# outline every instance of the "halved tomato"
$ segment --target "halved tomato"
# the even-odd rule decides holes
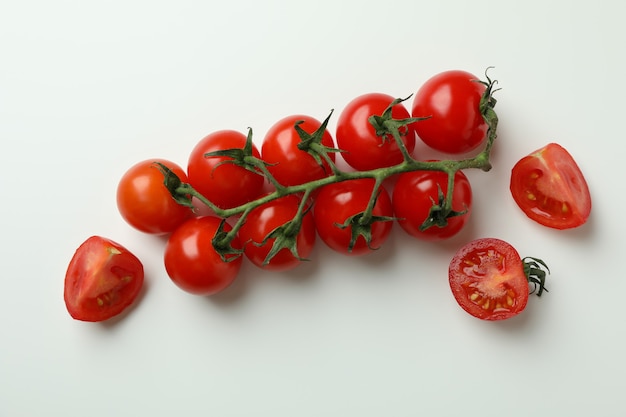
[[[144,277],[143,265],[136,256],[119,244],[106,238],[98,236],[92,236],[82,243],[76,251],[70,262],[65,276],[64,297],[67,310],[74,319],[93,322],[106,320],[119,314],[133,303],[142,288]]]
[[[557,229],[566,229],[578,227],[585,223],[590,215],[591,207],[591,198],[587,183],[578,165],[566,149],[555,143],[551,143],[519,160],[512,169],[510,185],[510,190],[516,203],[529,218],[545,226]]]
[[[472,241],[460,249],[453,258],[449,266],[449,283],[453,294],[460,307],[473,316],[485,320],[500,320],[512,317],[524,310],[527,304],[529,293],[529,282],[524,269],[524,263],[515,248],[508,243],[499,239],[491,238],[483,238]]]

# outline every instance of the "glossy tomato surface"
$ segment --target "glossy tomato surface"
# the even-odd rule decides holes
[[[394,214],[403,230],[412,236],[426,240],[436,240],[449,238],[459,233],[470,218],[472,202],[472,190],[467,176],[461,171],[456,172],[454,182],[454,189],[452,199],[452,210],[459,213],[464,212],[464,214],[448,218],[447,225],[442,227],[434,225],[424,230],[419,229],[429,216],[430,210],[434,203],[438,203],[440,192],[445,196],[447,192],[448,174],[440,171],[414,171],[401,174],[395,184],[392,195],[392,202],[394,210]]]
[[[192,215],[191,209],[178,204],[164,185],[164,175],[156,164],[157,162],[163,164],[179,177],[182,182],[187,182],[187,176],[184,170],[178,165],[170,161],[162,159],[152,159],[139,162],[133,166],[123,175],[118,184],[117,191],[117,206],[121,215],[128,224],[143,232],[153,234],[163,234],[170,233],[183,222]]]
[[[375,181],[371,179],[356,179],[330,184],[323,187],[317,196],[314,208],[314,216],[316,228],[321,239],[332,249],[340,253],[348,255],[364,255],[380,247],[387,239],[391,231],[393,222],[389,221],[376,221],[371,226],[371,239],[368,245],[363,236],[359,236],[350,250],[350,245],[352,240],[353,226],[343,227],[346,221],[351,217],[366,210],[374,189]],[[394,214],[390,198],[386,189],[380,186],[377,194],[373,212],[373,216],[390,217]]]
[[[188,171],[189,183],[201,194],[220,208],[225,209],[236,207],[253,200],[263,192],[264,176],[228,162],[233,158],[226,156],[217,156],[207,157],[206,153],[231,149],[244,149],[247,137],[242,133],[230,130],[222,130],[211,133],[198,142],[190,154],[188,164]],[[260,153],[254,144],[252,150],[252,155],[260,159]]]
[[[394,138],[390,136],[378,136],[374,127],[368,120],[371,115],[381,116],[395,98],[389,95],[380,93],[368,93],[353,99],[343,110],[338,119],[336,133],[337,147],[342,150],[341,154],[345,161],[354,169],[362,171],[391,166],[403,162],[403,156]],[[409,154],[413,152],[416,142],[414,124],[410,124],[407,128],[401,129],[402,141]],[[392,118],[397,119],[405,119],[411,117],[404,104],[400,103],[394,106],[392,110]]]
[[[460,154],[472,151],[485,141],[488,127],[481,114],[479,108],[481,98],[486,89],[485,85],[479,82],[477,77],[465,71],[453,70],[440,73],[427,80],[415,94],[412,109],[412,117],[430,117],[415,123],[415,129],[420,139],[430,147],[436,150],[451,154]]]
[[[527,304],[529,292],[528,280],[524,272],[523,262],[515,248],[503,240],[492,238],[483,238],[472,241],[460,249],[454,256],[449,266],[449,283],[454,297],[463,310],[475,317],[486,320],[502,320],[515,316],[524,310]]]
[[[284,186],[298,185],[319,179],[332,174],[330,167],[324,160],[321,165],[309,153],[297,147],[302,141],[295,127],[295,123],[308,134],[314,134],[321,126],[321,122],[312,117],[304,115],[292,115],[284,118],[273,125],[268,131],[262,143],[261,152],[263,160],[269,164],[267,168],[277,181]],[[329,148],[334,148],[334,141],[328,130],[324,130],[321,140],[321,144]],[[336,154],[331,152],[327,154],[334,162]]]
[[[545,226],[557,229],[566,229],[578,227],[586,222],[591,212],[591,197],[587,183],[579,167],[569,152],[561,146],[555,143],[551,143],[523,158],[515,164],[511,172],[510,191],[516,203],[529,218]]]
[[[74,319],[92,322],[103,321],[118,315],[134,302],[141,290],[144,280],[144,271],[143,266],[139,259],[120,244],[106,238],[98,236],[92,236],[82,243],[76,251],[68,266],[65,278],[64,293],[64,299],[68,312]]]
[[[280,271],[292,269],[299,265],[302,259],[307,259],[311,253],[315,243],[316,237],[315,224],[310,210],[304,216],[298,233],[294,236],[297,253],[297,257],[287,248],[283,248],[266,263],[265,261],[276,239],[272,237],[265,241],[266,236],[276,229],[290,222],[296,215],[301,199],[294,195],[289,195],[264,204],[257,207],[250,212],[239,232],[240,241],[245,245],[244,251],[247,258],[255,265],[261,268],[269,270]]]
[[[165,268],[172,281],[179,287],[185,291],[197,295],[210,295],[215,294],[225,289],[235,280],[241,267],[242,260],[240,256],[224,262],[211,243],[221,223],[222,219],[212,216],[205,216],[191,219],[187,221],[171,234],[165,248],[164,259]],[[241,245],[237,237],[232,242],[233,249],[241,249]],[[229,225],[225,223],[224,231],[232,230]]]

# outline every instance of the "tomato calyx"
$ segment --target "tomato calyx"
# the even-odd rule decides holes
[[[195,207],[192,202],[192,198],[189,194],[184,192],[185,188],[185,184],[181,180],[170,168],[159,162],[154,162],[155,166],[160,170],[164,177],[163,182],[164,185],[170,193],[173,199],[180,205],[191,208],[193,210]]]
[[[412,95],[407,96],[409,97],[394,99],[381,115],[371,115],[368,119],[369,123],[373,126],[377,136],[381,137],[383,143],[388,140],[395,140],[404,157],[405,162],[411,159],[411,158],[401,137],[407,134],[407,128],[410,124],[418,122],[429,118],[431,116],[423,117],[414,117],[399,119],[394,119],[392,113],[393,107],[409,99]]]
[[[235,239],[236,235],[235,233],[225,231],[225,226],[229,223],[223,218],[218,227],[212,240],[212,245],[220,257],[224,262],[231,262],[242,256],[244,252],[243,248],[240,249],[233,247],[232,243]]]
[[[486,81],[480,80],[475,81],[483,84],[486,88],[479,102],[479,110],[488,127],[487,132],[488,141],[487,141],[486,149],[487,153],[490,149],[496,136],[496,131],[498,123],[498,117],[494,109],[497,101],[493,96],[493,94],[500,89],[498,88],[493,89],[498,82],[497,80],[493,80],[489,77],[488,72],[492,67],[488,67],[484,73]]]
[[[448,226],[448,219],[458,216],[461,216],[467,214],[468,210],[458,211],[453,210],[442,190],[440,186],[438,186],[438,202],[433,201],[433,204],[430,209],[427,217],[419,228],[419,230],[423,232],[431,227],[438,227],[442,228]]]
[[[540,259],[532,257],[526,257],[522,259],[524,272],[529,283],[533,285],[533,289],[530,293],[536,293],[537,296],[541,296],[544,291],[549,292],[545,286],[546,275],[550,273],[550,271],[546,263]]]
[[[360,236],[363,238],[369,250],[376,250],[380,248],[371,246],[372,236],[372,226],[377,222],[384,222],[395,221],[394,217],[370,215],[365,211],[348,217],[343,224],[335,224],[338,228],[343,229],[350,227],[351,233],[351,239],[348,248],[348,252],[352,252],[352,251]]]
[[[306,152],[313,157],[316,163],[326,172],[326,167],[324,164],[325,161],[330,167],[334,174],[339,173],[333,160],[329,157],[329,153],[338,153],[342,152],[341,150],[333,147],[326,146],[322,143],[331,115],[332,117],[333,110],[331,110],[329,114],[317,129],[312,133],[307,133],[300,125],[305,122],[302,120],[295,122],[294,127],[300,139],[300,141],[297,146],[298,149]]]

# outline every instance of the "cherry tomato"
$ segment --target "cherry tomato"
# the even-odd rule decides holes
[[[138,258],[121,245],[106,238],[98,236],[92,236],[80,245],[71,259],[65,276],[64,299],[69,314],[76,320],[94,322],[106,320],[119,314],[132,304],[140,292],[144,279],[144,268]]]
[[[327,185],[322,188],[316,198],[314,209],[314,216],[316,228],[321,239],[331,248],[340,253],[348,255],[362,255],[380,247],[389,236],[393,223],[389,221],[376,221],[371,226],[371,239],[368,246],[364,236],[358,236],[351,251],[350,246],[353,230],[352,226],[343,227],[344,223],[352,216],[365,211],[375,186],[375,181],[371,179],[354,179]],[[380,186],[372,214],[377,216],[390,218],[393,214],[391,200],[386,189]]]
[[[294,126],[296,122],[303,122],[298,125],[307,133],[312,134],[321,127],[321,122],[309,116],[303,115],[292,115],[284,118],[272,126],[268,131],[264,139],[261,150],[263,160],[269,164],[267,168],[277,181],[284,186],[298,185],[326,177],[332,173],[328,164],[324,160],[321,165],[307,152],[299,149],[298,145],[302,141]],[[330,148],[334,148],[334,142],[330,133],[326,129],[322,135],[321,144]],[[335,153],[328,153],[331,160],[335,162]]]
[[[188,176],[190,185],[201,194],[220,208],[225,209],[236,207],[253,200],[261,194],[263,190],[264,176],[228,162],[232,158],[225,156],[206,157],[205,154],[211,152],[232,149],[244,149],[247,137],[240,132],[229,130],[223,130],[209,134],[198,143],[191,152],[188,163]],[[253,145],[252,152],[253,157],[261,158],[257,147]]]
[[[467,312],[475,317],[486,320],[500,320],[512,317],[523,311],[527,304],[529,293],[529,287],[528,280],[524,272],[524,265],[517,251],[507,242],[492,238],[483,238],[472,241],[460,249],[454,256],[449,266],[449,282],[453,295],[460,306]]]
[[[369,93],[355,98],[344,108],[337,121],[336,137],[338,148],[342,150],[342,155],[345,161],[353,168],[360,171],[370,170],[395,165],[403,161],[403,156],[394,138],[390,135],[384,137],[377,136],[376,131],[368,120],[370,116],[375,115],[380,116],[393,101],[394,97],[380,93]],[[415,135],[414,124],[410,124],[407,128],[401,129],[402,141],[409,154],[413,152],[415,145]],[[395,119],[405,119],[411,116],[402,103],[394,105],[391,116]]]
[[[183,290],[195,295],[212,295],[225,289],[234,281],[241,267],[242,260],[240,256],[224,261],[213,247],[212,241],[222,221],[219,217],[212,216],[204,216],[190,219],[184,223],[175,231],[171,234],[165,248],[164,259],[165,268],[172,281]],[[239,239],[235,238],[232,243],[233,249],[242,249]],[[233,229],[226,223],[223,230],[227,232]]]
[[[510,185],[510,190],[516,203],[528,217],[542,225],[557,229],[565,229],[578,227],[585,223],[590,215],[591,207],[591,196],[585,179],[580,169],[571,155],[561,146],[555,143],[551,143],[518,161],[512,169]]]
[[[479,110],[479,104],[486,87],[473,75],[465,71],[452,70],[435,75],[423,84],[414,97],[412,112],[412,117],[430,117],[415,123],[415,130],[422,141],[435,150],[451,154],[459,154],[469,152],[475,149],[485,141],[488,127]]]
[[[161,234],[170,233],[183,222],[192,215],[191,209],[177,203],[164,185],[164,175],[155,162],[159,162],[167,167],[180,178],[182,182],[187,182],[187,176],[180,166],[170,161],[162,159],[153,159],[140,162],[131,167],[122,177],[117,187],[117,205],[120,213],[126,222],[135,228],[143,232],[153,234]]]
[[[420,227],[428,218],[431,207],[438,202],[440,193],[447,194],[448,175],[440,171],[414,171],[401,174],[394,186],[392,197],[394,213],[399,225],[409,234],[420,239],[431,240],[445,239],[456,235],[464,226],[470,217],[472,200],[472,190],[468,179],[462,171],[457,171],[455,175],[452,202],[452,210],[458,213],[465,212],[465,214],[447,218],[447,226],[441,227],[434,225],[422,231]]]
[[[312,251],[316,237],[315,225],[312,214],[309,210],[302,219],[300,229],[295,237],[295,246],[297,250],[298,258],[285,246],[272,257],[270,261],[264,265],[265,260],[275,243],[276,238],[270,238],[263,244],[264,238],[273,231],[291,221],[296,214],[301,200],[296,195],[288,195],[261,205],[251,211],[239,231],[240,240],[245,244],[244,251],[246,257],[259,267],[269,270],[280,271],[292,269],[299,265],[302,259],[306,259]]]

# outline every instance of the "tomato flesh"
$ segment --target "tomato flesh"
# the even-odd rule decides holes
[[[144,279],[143,265],[138,258],[121,245],[108,239],[98,236],[92,236],[82,243],[76,251],[69,264],[65,277],[64,298],[67,310],[72,317],[77,320],[94,322],[106,320],[119,314],[134,302],[142,287]]]
[[[591,208],[591,198],[586,181],[580,169],[571,155],[562,147],[555,143],[551,143],[518,161],[513,168],[511,174],[510,191],[516,203],[529,218],[545,226],[558,229],[566,229],[578,227],[586,222],[590,214]]]
[[[484,238],[470,242],[458,251],[451,261],[449,268],[449,283],[453,294],[460,307],[473,316],[485,320],[500,320],[512,317],[524,310],[527,304],[529,292],[528,280],[524,272],[523,263],[518,253],[511,245],[504,241],[492,238]]]

